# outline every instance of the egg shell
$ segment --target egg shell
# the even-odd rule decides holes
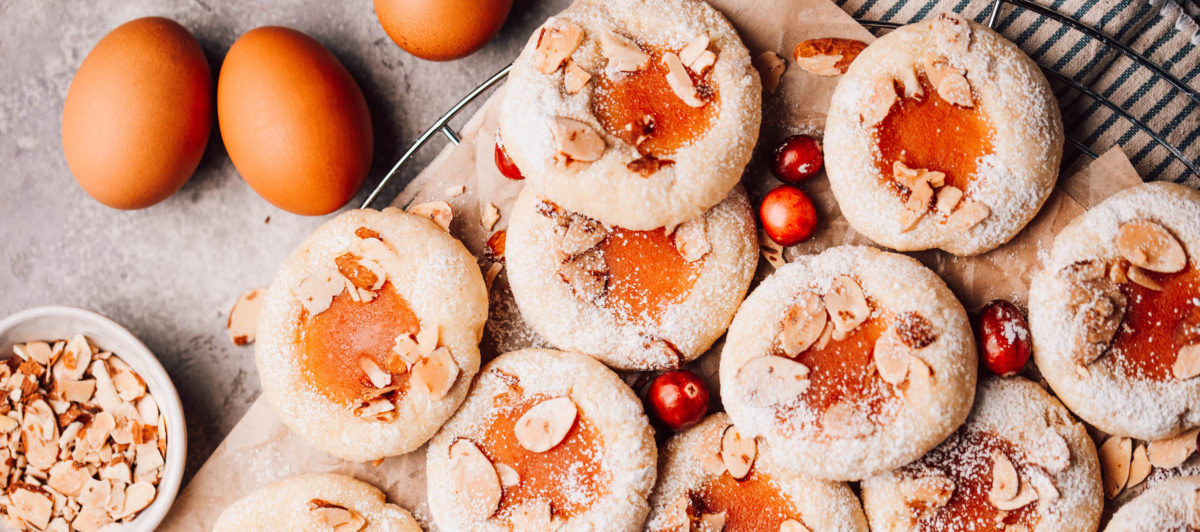
[[[232,45],[220,70],[217,94],[218,122],[223,140],[234,166],[250,186],[261,196],[279,208],[298,214],[315,215],[327,214],[341,207],[357,192],[369,170],[373,149],[372,123],[363,94],[347,70],[325,47],[304,33],[284,27],[260,27],[244,34]]]
[[[375,0],[374,5],[377,16],[386,33],[402,48],[413,55],[426,60],[443,61],[461,58],[473,53],[482,47],[500,30],[512,7],[512,0]]]
[[[62,145],[68,166],[83,189],[100,203],[119,209],[139,209],[158,203],[180,189],[194,172],[204,152],[211,131],[213,102],[211,73],[203,51],[191,32],[176,22],[159,16],[128,21],[103,37],[87,55],[72,80],[65,99],[62,120]]]

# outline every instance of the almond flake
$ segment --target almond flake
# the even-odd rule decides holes
[[[81,380],[90,364],[92,357],[91,349],[83,335],[76,335],[69,340],[64,347],[62,354],[54,364],[53,375],[56,380]]]
[[[1101,446],[1098,451],[1102,473],[1105,495],[1111,499],[1120,493],[1125,486],[1129,477],[1132,451],[1132,443],[1130,439],[1111,435]]]
[[[992,484],[988,496],[989,502],[1000,509],[1002,503],[1012,500],[1019,494],[1020,482],[1016,468],[1009,458],[1003,452],[996,451],[992,452]]]
[[[825,328],[829,317],[822,299],[814,293],[806,290],[800,294],[788,309],[784,317],[781,330],[777,337],[781,348],[788,357],[794,358],[809,348],[818,340]]]
[[[1180,242],[1163,225],[1147,220],[1133,220],[1121,224],[1116,239],[1116,246],[1120,255],[1135,266],[1151,271],[1162,273],[1173,273],[1183,270],[1187,263],[1187,256]]]
[[[1127,274],[1128,264],[1123,260],[1118,260],[1109,266],[1108,277],[1111,282],[1115,284],[1123,284],[1129,282],[1129,279]]]
[[[518,485],[520,481],[519,473],[512,467],[504,463],[496,463],[495,466],[501,486],[505,488],[512,487]]]
[[[843,275],[834,279],[825,295],[824,300],[834,327],[835,335],[846,335],[868,319],[870,310],[867,300],[859,284],[851,277]]]
[[[900,83],[903,90],[903,98],[915,98],[923,95],[924,91],[918,76],[915,66],[902,66],[896,73],[897,77],[896,80]]]
[[[966,53],[969,48],[971,36],[971,29],[967,20],[960,15],[949,12],[942,12],[932,22],[932,28],[938,40],[939,45],[944,47],[949,51],[960,53]]]
[[[853,404],[846,402],[839,402],[829,407],[821,416],[821,425],[824,432],[829,436],[836,439],[853,439],[868,436],[875,432],[875,424],[868,418],[866,413],[861,411]]]
[[[626,38],[611,32],[600,32],[600,40],[602,53],[608,60],[608,67],[619,72],[631,72],[643,69],[650,58],[638,45]]]
[[[990,215],[990,209],[984,204],[976,200],[968,199],[955,211],[948,216],[946,224],[949,228],[961,230],[967,230],[977,225]]]
[[[600,223],[592,219],[581,216],[572,216],[566,226],[558,226],[555,233],[558,238],[558,250],[562,252],[564,257],[574,257],[590,250],[602,243],[608,237],[608,230]]]
[[[315,316],[328,309],[334,297],[341,293],[345,288],[344,279],[337,270],[329,266],[322,266],[311,273],[292,290],[293,295],[300,303],[309,316]]]
[[[788,519],[780,523],[779,532],[811,532],[811,530],[799,521],[792,519]]]
[[[786,64],[778,54],[773,51],[765,51],[754,58],[752,64],[758,72],[761,79],[763,89],[770,93],[775,92],[781,82],[781,78],[786,69]]]
[[[574,402],[568,397],[559,397],[540,402],[529,409],[519,418],[514,426],[514,433],[521,447],[531,452],[542,453],[551,449],[561,443],[575,423],[578,416],[578,410]]]
[[[1131,488],[1140,484],[1148,477],[1151,471],[1151,464],[1148,458],[1148,454],[1145,446],[1138,444],[1135,448],[1132,455],[1129,477],[1127,483],[1127,487]]]
[[[87,468],[82,463],[71,461],[60,461],[50,468],[46,485],[52,489],[69,497],[76,497],[82,489],[85,483],[91,476]]]
[[[575,94],[584,88],[588,83],[592,77],[590,73],[585,70],[572,60],[568,60],[564,73],[563,84],[564,82],[564,91],[568,94]]]
[[[909,360],[910,356],[909,348],[902,343],[894,330],[890,330],[879,337],[874,346],[872,356],[881,379],[893,385],[897,385],[905,381],[908,375],[910,364]]]
[[[511,510],[510,518],[513,532],[544,532],[550,529],[552,509],[548,502],[534,499],[522,502]]]
[[[725,464],[719,449],[713,450],[711,447],[711,442],[706,441],[704,447],[701,451],[701,466],[704,471],[713,476],[719,476],[723,474],[728,470]]]
[[[939,97],[949,103],[966,108],[972,108],[974,104],[970,84],[963,71],[949,66],[943,58],[932,61],[927,60],[925,66],[926,72]]]
[[[783,256],[783,247],[770,238],[761,228],[758,234],[758,239],[760,251],[763,256],[772,267],[777,269],[787,263]]]
[[[550,74],[556,71],[571,55],[579,46],[583,32],[579,26],[564,19],[558,18],[541,29],[534,53],[534,63],[538,71],[544,74]]]
[[[444,194],[449,198],[453,198],[464,194],[466,189],[465,185],[461,185],[450,186],[445,189]]]
[[[379,367],[377,363],[372,358],[363,356],[359,359],[358,364],[360,368],[366,375],[372,386],[376,388],[383,388],[390,385],[392,380],[392,376]]]
[[[791,401],[805,392],[810,384],[808,379],[809,367],[788,358],[768,355],[751,359],[737,371],[736,377],[743,389],[747,391],[749,401],[761,405],[780,405]]]
[[[663,63],[667,66],[668,71],[666,77],[668,84],[676,96],[689,106],[697,108],[704,106],[706,102],[700,99],[689,73],[678,56],[673,53],[664,53],[662,59]]]
[[[390,422],[396,419],[396,414],[395,403],[390,399],[386,397],[376,397],[358,405],[352,412],[355,416],[363,419],[382,422]]]
[[[606,149],[606,144],[602,137],[588,124],[577,120],[561,117],[555,117],[551,123],[550,128],[556,143],[558,154],[555,160],[562,164],[568,164],[573,161],[591,162],[599,159]]]
[[[440,325],[435,323],[421,323],[421,329],[416,333],[415,340],[421,354],[427,354],[436,349],[440,341]],[[396,342],[400,342],[399,336]]]
[[[31,484],[19,483],[9,487],[7,510],[11,516],[40,529],[46,528],[50,521],[53,509],[53,501],[46,491]]]
[[[413,388],[427,394],[431,400],[437,401],[443,398],[453,387],[460,372],[459,368],[451,356],[450,351],[445,347],[439,347],[422,358],[412,367],[410,382]]]
[[[490,232],[501,217],[499,210],[492,202],[486,202],[483,213],[481,216],[481,223],[484,229]]]
[[[724,529],[726,522],[726,511],[718,513],[703,513],[698,524],[698,532],[720,532]]]
[[[945,506],[956,489],[955,482],[939,470],[933,469],[918,477],[901,479],[897,489],[907,504],[917,510],[919,514],[926,515],[934,513]]]
[[[489,267],[484,277],[486,289],[490,292],[495,280],[503,268],[503,263],[498,262],[494,262],[489,265]]]
[[[481,520],[490,517],[498,507],[502,493],[500,482],[493,464],[471,440],[460,438],[449,447],[451,469],[450,476],[452,488],[461,504],[459,508],[472,518]]]
[[[717,58],[717,56],[713,51],[705,50],[694,60],[690,62],[685,62],[686,67],[697,75],[701,75],[707,70],[714,66]]]
[[[951,185],[946,185],[939,189],[936,196],[936,208],[938,212],[948,214],[952,213],[954,209],[963,197],[964,193],[961,189]]]
[[[684,64],[690,64],[699,58],[702,53],[707,50],[710,43],[710,38],[705,34],[700,34],[695,37],[679,51],[678,55]]]
[[[430,219],[445,231],[450,233],[450,228],[453,218],[453,209],[446,201],[432,201],[410,206],[406,212]]]
[[[1172,374],[1175,378],[1183,380],[1190,379],[1200,375],[1200,344],[1191,344],[1183,347],[1178,351],[1176,359],[1172,365]]]
[[[1200,428],[1193,428],[1171,437],[1149,442],[1147,446],[1147,456],[1149,464],[1164,469],[1171,469],[1181,466],[1196,450],[1197,435],[1200,434]]]
[[[603,295],[606,291],[609,273],[607,264],[599,250],[591,250],[566,261],[560,265],[557,272],[561,280],[568,284],[573,294],[584,301],[594,301]]]
[[[993,505],[1001,511],[1014,511],[1039,500],[1039,494],[1027,483],[1022,483],[1019,491],[1016,496],[1010,499],[998,501],[993,501]]]
[[[845,73],[854,59],[866,47],[866,43],[857,40],[837,38],[823,38],[803,41],[796,46],[793,51],[793,58],[801,68],[811,73],[822,76],[836,76]]]
[[[740,480],[748,475],[755,461],[757,454],[757,444],[755,438],[743,435],[735,426],[729,425],[722,434],[720,454],[726,469],[733,478]]]
[[[893,78],[889,76],[882,76],[875,79],[872,84],[872,91],[860,111],[860,117],[866,127],[872,127],[882,122],[890,112],[891,107],[897,100],[897,95]]]
[[[113,517],[120,518],[124,518],[135,514],[146,508],[154,500],[156,492],[156,488],[151,484],[145,481],[134,483],[127,488],[125,492],[125,499],[122,511]]]
[[[265,298],[265,289],[256,288],[247,291],[240,295],[231,310],[227,322],[227,328],[231,341],[236,345],[243,345],[255,341],[255,333],[259,313]]]
[[[1163,291],[1163,285],[1152,277],[1150,275],[1147,270],[1135,265],[1130,265],[1127,270],[1127,277],[1132,282],[1150,290],[1159,291]]]
[[[706,234],[707,223],[704,215],[699,215],[679,225],[672,237],[675,248],[682,258],[688,262],[695,262],[700,260],[710,252],[712,248]]]

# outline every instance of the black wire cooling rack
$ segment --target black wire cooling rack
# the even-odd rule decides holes
[[[1200,103],[1200,94],[1161,66],[1124,44],[1085,24],[1028,0],[993,0],[986,23],[994,28],[1002,8],[1009,7],[1025,10],[1060,23],[1123,55],[1158,78],[1167,82],[1195,103]],[[362,204],[363,209],[370,207],[384,189],[400,172],[416,153],[440,133],[455,145],[461,140],[449,122],[474,101],[500,83],[508,75],[511,64],[494,74],[462,98],[418,137],[385,175]],[[1164,147],[1172,157],[1182,163],[1193,176],[1200,176],[1200,168],[1177,147],[1171,144],[1164,135],[1120,106],[1073,77],[1043,65],[1042,69],[1047,77],[1058,82],[1106,107],[1147,135],[1156,143]],[[893,29],[903,24],[895,22],[887,22],[858,19],[859,23],[876,33]],[[1065,141],[1080,153],[1094,159],[1099,155],[1087,145],[1068,132]]]

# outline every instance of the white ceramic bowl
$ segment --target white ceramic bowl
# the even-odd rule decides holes
[[[167,426],[167,444],[164,470],[154,502],[139,514],[136,519],[117,529],[124,531],[153,531],[165,517],[180,489],[186,458],[187,437],[183,409],[177,392],[167,373],[156,357],[145,345],[122,326],[99,314],[79,308],[60,306],[44,306],[21,311],[0,321],[0,358],[12,356],[12,345],[29,341],[66,339],[80,333],[84,334],[92,344],[117,356],[131,367],[143,378],[156,401]]]

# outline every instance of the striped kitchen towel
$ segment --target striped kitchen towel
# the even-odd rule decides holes
[[[1018,44],[1041,65],[1076,80],[1129,113],[1174,146],[1193,167],[1200,167],[1200,102],[1119,51],[1068,26],[1031,11],[1008,3],[1002,6],[994,28]],[[1200,9],[1200,0],[1032,0],[1037,4],[1083,23],[1142,54],[1178,78],[1195,92],[1200,88],[1200,38],[1196,22]],[[1051,78],[1068,134],[1098,153],[1119,144],[1146,180],[1170,180],[1200,187],[1200,176],[1144,130],[1096,99]],[[905,23],[922,20],[942,11],[954,11],[984,24],[991,15],[992,0],[834,0],[846,11],[857,19]],[[1069,169],[1089,159],[1081,151],[1068,145],[1064,151],[1064,169]]]

